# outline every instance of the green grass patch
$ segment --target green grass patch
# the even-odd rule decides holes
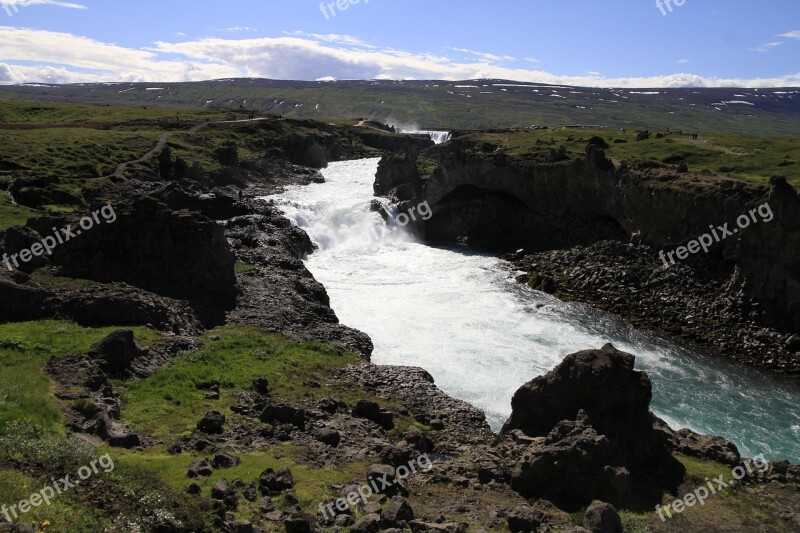
[[[121,450],[115,460],[119,464],[134,470],[152,472],[172,490],[178,493],[184,492],[191,483],[199,483],[203,496],[209,496],[213,484],[221,480],[231,481],[238,478],[247,483],[254,482],[258,485],[259,475],[268,468],[278,470],[289,467],[295,480],[295,491],[301,506],[310,513],[317,514],[319,503],[328,500],[334,496],[330,486],[336,484],[365,483],[368,465],[364,463],[348,463],[328,466],[321,468],[311,468],[299,462],[302,451],[289,443],[272,447],[266,450],[237,455],[242,462],[234,468],[215,470],[212,476],[204,479],[189,479],[186,474],[188,465],[204,455],[171,455],[157,452],[143,453]],[[252,519],[257,515],[255,506],[242,499],[236,517],[243,519]],[[275,498],[274,503],[278,509],[284,505],[281,498]]]
[[[108,131],[82,128],[49,128],[32,130],[7,131],[0,129],[0,160],[10,161],[40,175],[57,177],[61,179],[88,179],[111,174],[119,164],[137,159],[153,148],[158,140],[159,132],[155,131],[151,132]]]
[[[0,325],[0,389],[0,435],[7,422],[18,420],[28,420],[56,434],[64,434],[60,413],[55,403],[50,379],[45,375],[43,368],[50,357],[71,353],[86,353],[91,345],[120,327],[94,328],[85,328],[68,321],[43,321],[5,324]],[[134,327],[137,342],[147,345],[159,338],[160,334],[143,327]]]
[[[236,274],[243,274],[251,271],[258,270],[258,267],[254,265],[238,262],[234,266]]]
[[[67,103],[41,103],[17,100],[0,100],[0,123],[15,124],[51,124],[90,125],[134,128],[156,124],[176,125],[179,117],[182,122],[201,120],[226,120],[230,114],[220,110],[183,108],[179,109],[160,106],[131,106],[121,105],[117,106]]]
[[[6,191],[0,191],[0,231],[6,230],[10,227],[20,225],[24,225],[28,219],[42,214],[34,210],[24,206],[16,205],[12,202],[10,194]]]
[[[683,464],[686,469],[686,481],[697,485],[706,484],[706,478],[711,479],[724,475],[726,479],[731,479],[731,467],[711,461],[706,461],[675,454],[676,459]]]
[[[226,326],[212,331],[204,338],[205,346],[198,350],[182,354],[170,365],[144,381],[124,383],[123,421],[141,430],[145,430],[162,439],[173,439],[178,435],[191,432],[202,413],[213,408],[230,415],[229,407],[237,401],[237,390],[250,389],[252,380],[259,377],[266,377],[276,395],[284,401],[295,402],[328,396],[337,392],[324,384],[326,375],[333,369],[361,361],[357,355],[321,344],[290,342],[277,335],[263,333],[253,328]],[[213,383],[219,383],[222,390],[221,400],[212,402],[204,400],[204,390]],[[303,384],[308,378],[320,382],[322,386],[311,391]]]

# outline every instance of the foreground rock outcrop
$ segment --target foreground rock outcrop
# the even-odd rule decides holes
[[[574,510],[600,498],[615,504],[630,505],[660,500],[663,491],[675,491],[683,480],[684,468],[672,455],[667,436],[654,428],[657,418],[648,410],[653,390],[646,373],[633,370],[635,356],[617,350],[609,344],[600,349],[580,352],[568,356],[553,371],[522,386],[512,398],[512,413],[500,434],[506,436],[518,431],[531,439],[511,470],[511,486],[526,497],[547,499],[566,509]]]

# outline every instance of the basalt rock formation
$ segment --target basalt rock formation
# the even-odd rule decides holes
[[[510,485],[525,497],[547,499],[566,509],[576,509],[600,498],[615,504],[628,504],[659,500],[663,491],[674,491],[683,480],[684,468],[672,455],[669,441],[665,433],[656,429],[657,419],[649,410],[652,388],[646,373],[633,370],[635,356],[617,350],[609,344],[598,350],[588,350],[569,355],[554,370],[523,385],[512,398],[512,414],[502,429],[501,437],[520,432],[531,439],[511,468]]]

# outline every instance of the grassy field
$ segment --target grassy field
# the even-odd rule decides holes
[[[176,126],[181,122],[223,120],[230,118],[230,112],[222,110],[181,108],[172,108],[160,106],[132,106],[61,103],[46,103],[27,101],[5,100],[0,103],[0,124],[66,125],[121,129],[133,129],[150,126],[155,122],[167,126]]]
[[[684,162],[693,173],[708,170],[720,175],[735,177],[756,182],[768,182],[770,176],[783,174],[795,187],[800,187],[800,138],[788,137],[769,137],[730,133],[701,132],[698,141],[692,141],[692,135],[653,131],[648,139],[637,141],[637,132],[608,130],[558,129],[542,130],[516,130],[499,133],[476,132],[467,135],[468,139],[498,146],[509,154],[533,163],[546,163],[550,152],[563,146],[569,158],[579,157],[583,155],[587,141],[593,136],[599,136],[609,144],[606,154],[617,162],[638,163],[645,162],[674,167]]]

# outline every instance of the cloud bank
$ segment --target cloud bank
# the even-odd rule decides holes
[[[487,78],[516,80],[526,82],[599,87],[783,87],[800,85],[800,72],[772,78],[716,78],[687,73],[676,73],[646,77],[604,77],[594,73],[583,75],[563,75],[532,68],[523,60],[519,66],[508,65],[515,58],[454,48],[462,59],[429,53],[415,53],[391,49],[377,49],[352,36],[340,35],[319,35],[296,32],[279,37],[242,38],[238,39],[212,37],[171,42],[161,41],[146,49],[134,49],[71,34],[32,29],[0,26],[0,84],[32,83],[125,82],[143,81],[158,82],[177,82],[239,77],[253,77],[294,80],[393,79],[424,79],[459,80]]]

